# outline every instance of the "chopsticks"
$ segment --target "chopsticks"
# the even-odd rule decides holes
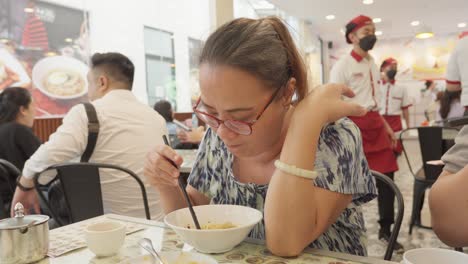
[[[190,212],[196,228],[199,229],[201,229],[199,222],[194,210],[190,199],[186,190],[186,185],[185,187],[184,181],[181,175],[178,178],[179,187],[180,187],[182,191],[189,208],[189,210]],[[163,139],[165,144],[168,146],[170,146],[169,142],[166,135],[163,135]],[[168,159],[167,159],[174,167],[178,169],[178,167],[172,160]]]

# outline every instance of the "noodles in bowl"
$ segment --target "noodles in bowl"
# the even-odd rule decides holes
[[[43,86],[49,93],[60,96],[71,96],[82,93],[85,88],[85,82],[82,76],[78,73],[74,71],[66,69],[56,69],[51,71],[43,78]]]
[[[88,85],[86,77],[89,68],[82,62],[74,58],[63,56],[56,56],[54,57],[47,57],[42,59],[36,63],[32,71],[32,77],[34,85],[37,88],[44,94],[53,99],[73,99],[81,97],[87,94],[88,90]]]
[[[263,214],[256,209],[244,206],[230,205],[205,205],[193,207],[202,228],[199,230],[195,228],[190,212],[188,208],[180,209],[167,214],[164,220],[166,224],[174,230],[181,238],[184,242],[191,245],[198,251],[204,253],[221,253],[226,252],[232,249],[246,238],[250,232],[263,218]]]
[[[204,230],[209,230],[222,229],[226,229],[233,228],[237,227],[237,226],[230,222],[220,223],[222,224],[211,223],[209,222],[206,224],[201,225],[201,229]],[[193,228],[190,224],[186,226],[189,229]]]

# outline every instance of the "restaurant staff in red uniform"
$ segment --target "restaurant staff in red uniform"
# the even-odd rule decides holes
[[[350,87],[355,93],[355,97],[345,99],[357,103],[366,108],[368,112],[365,116],[356,118],[350,117],[360,128],[363,140],[364,151],[368,162],[371,169],[383,173],[393,180],[394,172],[398,170],[396,158],[393,152],[393,146],[396,142],[394,132],[380,114],[379,111],[380,90],[379,92],[378,82],[380,78],[380,73],[373,59],[367,52],[372,49],[377,40],[375,34],[375,26],[371,18],[361,15],[349,22],[346,26],[346,42],[353,45],[352,51],[338,60],[333,67],[330,74],[330,82],[335,83],[343,83]],[[379,222],[380,226],[379,239],[384,242],[388,242],[390,235],[391,226],[394,222],[394,194],[392,190],[384,184],[377,182],[379,211],[380,218]],[[404,248],[398,242],[394,249],[401,252]]]
[[[381,97],[380,104],[380,113],[395,133],[403,130],[401,116],[403,115],[407,127],[409,127],[409,108],[411,105],[407,90],[407,87],[401,85],[395,82],[395,78],[397,71],[397,61],[393,58],[387,58],[382,63],[380,69],[381,73],[380,90]],[[394,150],[396,154],[400,154],[402,150],[401,142],[397,142],[397,145]]]

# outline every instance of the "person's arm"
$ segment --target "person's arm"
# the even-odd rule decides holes
[[[455,247],[464,247],[468,246],[468,166],[456,173],[452,173],[448,171],[444,170],[432,187],[429,196],[429,202],[432,220],[432,226],[434,231],[442,242],[450,246]]]
[[[402,113],[404,120],[405,118],[406,128],[410,128],[410,122],[409,117],[410,119],[409,114],[409,110],[408,108],[404,108],[403,110],[402,108]]]
[[[460,70],[458,66],[457,59],[457,49],[455,49],[453,53],[452,53],[450,57],[447,65],[446,76],[446,90],[450,92],[462,91],[461,90],[461,79]]]
[[[33,187],[33,178],[35,174],[42,171],[52,165],[68,161],[81,155],[86,147],[87,139],[87,118],[83,105],[79,105],[72,108],[64,118],[63,123],[45,144],[41,145],[38,149],[25,164],[22,175],[19,183],[26,187]],[[16,204],[17,202],[21,202],[25,208],[25,212],[31,212],[31,208],[35,208],[36,214],[39,207],[38,202],[37,195],[34,190],[26,192],[17,187],[13,199],[12,204]],[[11,214],[14,214],[12,206]]]
[[[267,246],[273,254],[283,256],[296,256],[308,245],[322,234],[339,216],[352,200],[352,195],[335,192],[315,186],[312,180],[302,178],[276,169],[269,184],[264,210],[266,238]],[[345,116],[363,115],[366,110],[356,104],[346,103],[340,100],[342,93],[352,94],[351,90],[342,85],[331,84],[318,88],[310,95],[300,102],[294,112],[280,156],[280,160],[284,163],[308,170],[314,170],[315,157],[319,136],[324,125]],[[312,119],[310,113],[315,113]],[[305,123],[304,120],[311,120]]]
[[[388,136],[391,141],[391,142],[394,147],[397,141],[395,134],[393,130],[389,124],[388,123],[382,115],[381,118],[384,124],[386,132],[387,132]]]

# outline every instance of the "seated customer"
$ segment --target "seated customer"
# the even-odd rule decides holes
[[[41,144],[40,140],[35,136],[31,128],[33,127],[35,112],[35,105],[30,93],[27,89],[19,87],[6,88],[0,95],[0,158],[8,161],[14,165],[21,171],[25,163]],[[11,202],[16,185],[16,175],[9,174],[7,179],[0,177],[0,191],[1,195],[0,200],[1,198],[6,206]]]
[[[198,117],[209,126],[201,145],[188,181],[187,192],[195,205],[218,204],[232,204],[252,207],[264,212],[264,220],[256,226],[250,234],[252,238],[265,239],[270,252],[282,256],[294,256],[300,254],[305,247],[312,247],[359,255],[366,255],[366,239],[364,221],[360,206],[376,197],[376,187],[363,152],[361,135],[356,125],[348,119],[340,117],[366,114],[364,108],[341,100],[341,94],[352,96],[352,91],[342,85],[332,84],[316,89],[309,96],[306,67],[285,24],[279,18],[267,17],[258,20],[242,18],[231,21],[217,29],[207,40],[200,58],[200,80],[201,96],[195,107]],[[149,153],[145,168],[145,174],[161,195],[163,208],[167,213],[187,206],[177,183],[179,172],[168,160],[180,166],[184,160],[168,146],[160,145]],[[294,94],[298,102],[293,101]]]
[[[454,247],[468,247],[468,150],[468,126],[464,126],[455,139],[455,145],[445,153],[442,159],[445,164],[443,171],[432,187],[430,192],[429,201],[432,220],[432,226],[434,231],[441,240],[448,245]]]
[[[95,149],[90,158],[90,162],[114,164],[131,170],[143,178],[143,166],[146,153],[155,146],[162,143],[162,136],[166,131],[163,118],[149,107],[139,102],[131,92],[134,74],[134,65],[127,57],[118,53],[95,53],[91,59],[91,68],[87,76],[89,85],[89,96],[96,110],[100,128]],[[88,119],[83,105],[75,105],[63,119],[63,123],[51,137],[49,141],[42,145],[25,164],[20,182],[25,187],[33,186],[32,178],[37,173],[52,165],[77,159],[83,154],[87,143],[88,127]],[[108,171],[101,174],[101,180],[105,213],[109,212],[136,217],[145,217],[143,203],[140,189],[136,181],[128,175],[113,171]],[[24,191],[17,187],[14,198],[14,202],[22,202],[26,209],[39,209],[35,191]],[[147,188],[149,204],[152,218],[160,220],[163,215],[160,205],[159,194],[152,188]]]
[[[180,142],[177,136],[177,125],[172,121],[174,120],[173,116],[174,116],[171,103],[165,100],[161,100],[157,102],[154,104],[153,109],[161,115],[165,120],[169,138],[170,140],[171,146],[175,148],[176,146],[180,144]]]
[[[436,113],[436,122],[440,122],[441,124],[443,120],[461,117],[464,115],[465,108],[462,106],[460,101],[461,91],[452,92],[448,91],[445,91],[442,96],[440,100],[440,106],[437,112]]]
[[[176,149],[196,149],[202,138],[204,134],[204,127],[198,127],[190,131],[186,131],[178,127],[174,122],[174,115],[171,103],[165,100],[161,100],[156,102],[153,108],[156,111],[166,120],[166,125],[168,132],[169,139],[172,147]]]

